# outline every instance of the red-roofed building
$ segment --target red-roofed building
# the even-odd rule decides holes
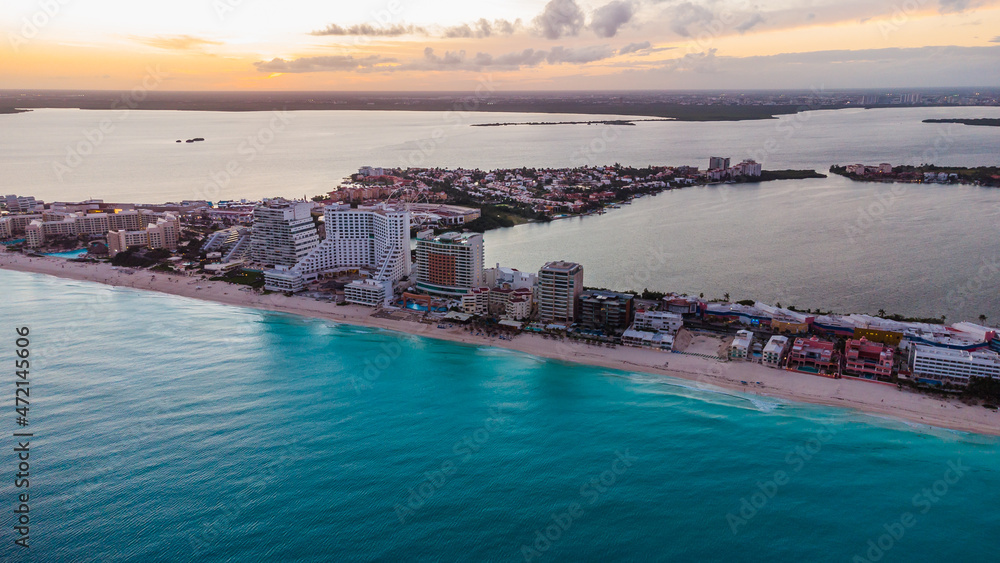
[[[879,343],[871,342],[864,338],[848,340],[845,349],[845,373],[865,377],[870,376],[886,378],[891,377],[893,365],[894,353],[892,348]]]
[[[808,339],[797,338],[788,355],[788,367],[793,369],[806,368],[811,368],[829,373],[836,373],[837,364],[834,352],[834,343],[822,340],[814,336]]]

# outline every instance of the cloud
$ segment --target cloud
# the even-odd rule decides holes
[[[740,34],[742,34],[765,21],[763,15],[758,12],[754,14],[746,21],[734,27]]]
[[[396,37],[406,35],[415,35],[419,34],[426,35],[426,29],[412,25],[405,25],[399,24],[382,27],[367,24],[358,24],[346,27],[335,24],[330,24],[324,29],[311,32],[310,35],[319,36],[363,36]]]
[[[590,27],[599,37],[610,38],[616,35],[621,27],[629,23],[635,14],[635,4],[630,0],[615,0],[595,10],[591,22]]]
[[[540,15],[535,18],[533,22],[538,33],[549,39],[558,39],[565,36],[576,36],[585,25],[585,17],[584,13],[574,0],[550,0]]]
[[[188,35],[177,35],[175,36],[156,36],[152,37],[130,36],[133,41],[157,48],[169,50],[189,50],[208,45],[221,45],[223,42],[209,40]]]
[[[443,37],[448,38],[486,38],[497,35],[503,35],[508,36],[522,28],[521,20],[512,21],[501,19],[490,21],[485,19],[481,19],[472,24],[464,24],[447,28],[443,31]]]
[[[960,13],[966,11],[975,2],[972,0],[939,0],[939,12],[943,14],[950,13]]]
[[[690,2],[685,2],[676,6],[671,10],[670,15],[671,20],[670,27],[676,33],[684,37],[690,37],[692,34],[690,27],[697,24],[703,25],[711,22],[714,18],[713,12],[703,6],[694,4]]]
[[[406,61],[374,55],[359,57],[341,55],[306,57],[290,60],[278,58],[254,63],[258,71],[270,73],[350,72],[367,73],[379,72],[434,71],[456,71],[513,70],[536,67],[544,63],[551,65],[569,64],[580,65],[616,56],[616,51],[606,46],[596,46],[576,48],[558,46],[548,50],[527,49],[496,55],[480,52],[470,57],[465,50],[449,51],[440,54],[430,47],[425,47],[422,57]]]
[[[584,64],[609,58],[615,55],[615,51],[605,46],[597,46],[577,48],[565,48],[560,46],[552,48],[546,57],[546,62],[551,65],[567,63],[572,64]]]
[[[699,53],[688,53],[679,58],[666,61],[663,66],[663,70],[683,72],[710,73],[717,72],[718,68],[717,65],[716,48],[712,48]]]
[[[996,36],[990,40],[990,42],[995,43],[1000,43],[1000,36]]]
[[[258,71],[272,73],[303,73],[329,71],[356,71],[369,70],[379,64],[396,62],[394,58],[387,58],[377,55],[363,57],[345,56],[327,56],[305,57],[288,61],[281,58],[275,58],[270,61],[253,63]]]
[[[631,43],[619,49],[618,52],[619,55],[623,55],[637,52],[647,50],[651,48],[651,43],[647,41],[636,43]]]

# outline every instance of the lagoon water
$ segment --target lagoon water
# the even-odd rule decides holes
[[[474,347],[168,296],[0,270],[7,297],[1,324],[10,351],[15,326],[30,326],[33,364],[31,376],[31,560],[53,562],[158,561],[525,561],[525,545],[535,561],[855,561],[869,556],[870,542],[882,542],[880,561],[992,561],[1000,531],[1000,440],[909,425],[847,411],[701,388],[681,380],[565,364],[487,347]],[[8,508],[0,561],[28,560],[13,545],[9,511],[16,493],[11,479],[1,481],[0,497]],[[4,467],[11,467],[13,442],[8,431],[2,441]]]
[[[472,127],[473,123],[595,120],[601,116],[519,114],[394,112],[292,112],[287,114],[147,111],[126,112],[49,109],[0,117],[0,186],[4,191],[31,194],[49,201],[96,197],[111,201],[216,200],[281,196],[305,197],[328,191],[361,165],[471,167],[565,167],[583,164],[706,164],[709,156],[755,157],[770,169],[805,168],[823,171],[835,163],[923,163],[970,166],[1000,164],[1000,128],[921,123],[927,117],[1000,117],[1000,108],[903,108],[871,110],[812,111],[775,120],[713,123],[639,122],[635,126],[575,125]],[[644,199],[605,215],[492,231],[486,235],[486,261],[532,271],[555,258],[584,263],[587,286],[703,293],[711,297],[755,298],[799,307],[874,314],[880,309],[904,315],[974,320],[981,314],[1000,320],[1000,250],[1000,190],[962,186],[860,184],[834,178],[686,189]],[[204,136],[205,143],[174,142]]]

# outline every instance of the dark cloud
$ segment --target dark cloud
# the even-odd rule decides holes
[[[534,23],[537,32],[549,39],[558,39],[565,36],[576,36],[585,25],[585,17],[584,13],[574,0],[550,0],[540,15],[535,18]]]
[[[651,48],[651,43],[647,41],[636,43],[631,43],[619,49],[618,52],[619,55],[634,53],[641,51],[647,50]]]
[[[221,45],[221,42],[209,40],[188,35],[178,35],[176,36],[156,36],[152,37],[130,36],[130,40],[152,47],[169,50],[189,50],[209,45]]]
[[[302,73],[332,71],[361,71],[373,68],[376,64],[395,62],[395,59],[382,57],[377,54],[365,57],[343,56],[327,56],[305,57],[289,61],[280,58],[254,63],[258,71],[273,73]]]
[[[485,19],[481,19],[472,24],[464,24],[447,28],[443,32],[444,38],[487,38],[496,35],[510,35],[522,28],[522,24],[520,20],[511,21],[502,19],[491,21]]]
[[[598,37],[610,38],[616,35],[621,27],[629,23],[635,15],[635,4],[630,0],[615,0],[595,10],[591,22],[590,27]]]
[[[486,69],[501,70],[514,70],[539,66],[544,63],[551,65],[568,64],[584,64],[616,56],[615,50],[605,46],[597,46],[581,48],[567,48],[559,46],[548,50],[526,49],[494,56],[488,53],[479,52],[470,57],[465,50],[449,51],[439,54],[431,47],[425,48],[421,58],[405,61],[374,55],[364,57],[344,56],[318,56],[287,60],[279,58],[254,63],[259,72],[277,73],[348,72],[370,73],[377,72],[431,71],[481,71]]]
[[[763,15],[758,12],[752,15],[749,19],[735,27],[738,32],[742,34],[765,21]]]
[[[403,25],[399,24],[387,26],[374,26],[370,24],[359,24],[346,27],[335,24],[330,24],[324,29],[311,32],[310,34],[316,36],[363,36],[394,37],[408,35],[427,34],[426,29],[411,25]]]
[[[703,6],[694,4],[690,2],[684,2],[674,7],[669,13],[670,21],[670,28],[676,33],[684,37],[690,37],[692,34],[691,27],[697,25],[704,25],[712,21],[714,18],[712,11]]]

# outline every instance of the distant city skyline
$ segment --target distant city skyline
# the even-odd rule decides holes
[[[732,0],[523,0],[486,4],[441,0],[394,0],[346,3],[288,0],[279,4],[262,0],[183,0],[137,3],[120,0],[8,0],[0,10],[0,89],[133,89],[152,71],[161,77],[157,90],[321,90],[352,91],[471,90],[485,83],[495,90],[814,88],[1000,86],[1000,0],[928,0],[882,1],[783,0],[764,5]]]

